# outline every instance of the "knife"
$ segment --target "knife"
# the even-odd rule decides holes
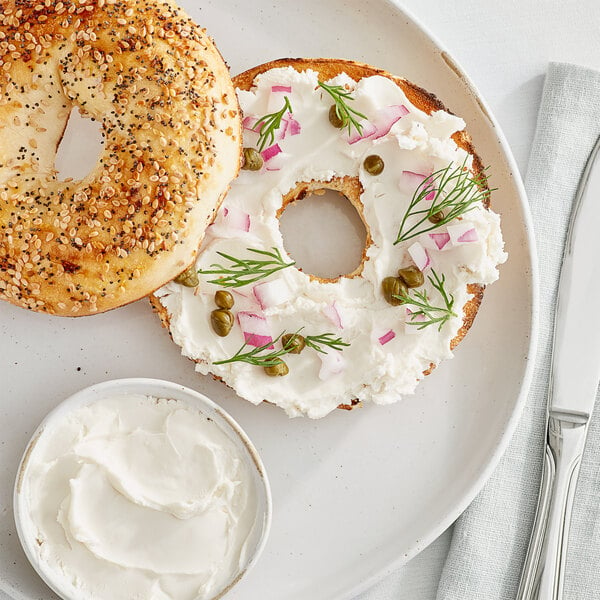
[[[548,401],[547,434],[540,492],[534,525],[516,600],[560,600],[563,596],[563,583],[571,513],[583,450],[600,380],[600,237],[597,226],[598,212],[600,208],[600,162],[597,158],[600,147],[600,138],[592,150],[579,184],[569,224],[561,269],[555,317],[553,347]]]

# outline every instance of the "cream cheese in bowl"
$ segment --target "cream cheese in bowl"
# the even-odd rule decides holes
[[[23,457],[15,490],[15,514],[18,533],[29,560],[48,585],[65,598],[104,600],[210,600],[218,598],[238,580],[257,559],[265,542],[271,519],[270,490],[262,462],[247,436],[223,410],[200,394],[172,383],[146,379],[130,379],[103,383],[77,393],[57,407],[38,428]]]

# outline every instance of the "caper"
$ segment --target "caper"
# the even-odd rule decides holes
[[[382,290],[386,301],[391,305],[395,306],[403,304],[403,301],[395,296],[405,295],[407,292],[407,286],[400,278],[394,277],[386,277],[382,282]]]
[[[261,169],[263,165],[263,159],[257,150],[253,148],[245,147],[243,150],[243,164],[241,168],[247,170],[253,171],[257,171]]]
[[[286,334],[282,336],[282,342],[283,348],[287,349],[292,354],[299,354],[304,349],[305,345],[305,339],[302,335],[296,334]]]
[[[366,172],[372,175],[379,175],[384,169],[384,162],[380,156],[376,155],[368,155],[365,159],[363,164]]]
[[[424,276],[421,270],[420,270],[415,266],[409,266],[399,270],[398,273],[399,278],[402,279],[408,288],[415,288],[424,285]]]
[[[211,324],[216,334],[222,337],[227,336],[231,331],[234,321],[233,313],[225,309],[216,309],[211,312]]]
[[[196,287],[199,283],[198,275],[196,270],[195,265],[192,265],[174,279],[175,282],[188,287]]]
[[[432,214],[427,218],[430,222],[435,224],[439,223],[444,219],[444,215],[442,211],[438,211],[438,212]]]
[[[235,302],[233,296],[230,292],[223,290],[218,290],[215,294],[214,299],[216,304],[219,308],[226,309],[231,309]]]
[[[289,373],[289,369],[287,365],[283,360],[277,359],[277,361],[274,365],[263,367],[266,374],[273,377],[280,376],[284,376]]]
[[[330,108],[329,113],[329,121],[333,127],[340,129],[344,126],[344,121],[342,117],[338,114],[337,107],[334,103]]]

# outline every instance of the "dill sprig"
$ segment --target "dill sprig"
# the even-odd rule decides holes
[[[342,127],[347,127],[349,135],[352,131],[353,126],[359,134],[362,134],[362,125],[356,118],[366,119],[366,116],[352,108],[347,102],[347,100],[354,100],[350,92],[340,85],[329,85],[319,81],[318,85],[332,97],[335,106],[337,117],[342,121]]]
[[[431,325],[437,324],[439,332],[444,324],[452,317],[458,316],[453,312],[454,300],[453,295],[448,293],[445,288],[445,274],[440,276],[432,269],[432,276],[428,276],[428,279],[431,284],[439,293],[445,306],[441,307],[432,305],[426,291],[414,291],[412,297],[406,293],[392,296],[407,304],[416,307],[418,310],[412,312],[410,316],[411,320],[408,324],[416,326],[420,330]],[[424,316],[426,320],[415,320]]]
[[[221,276],[208,282],[213,283],[224,287],[235,288],[244,286],[253,283],[287,267],[293,266],[295,262],[286,263],[278,249],[273,247],[273,252],[251,248],[247,248],[248,251],[266,259],[252,258],[241,259],[221,252],[216,253],[231,262],[231,265],[225,266],[213,263],[210,269],[201,269],[197,272],[203,275],[217,275]]]
[[[469,171],[465,160],[461,166],[453,167],[451,163],[446,167],[433,173],[421,182],[414,193],[406,213],[403,217],[395,244],[405,241],[440,227],[475,208],[478,202],[486,202],[492,190],[484,187],[487,178],[484,173],[475,176]],[[409,227],[408,222],[411,217],[417,217],[417,221]],[[430,193],[434,194],[433,200],[425,200]]]
[[[304,338],[306,345],[320,353],[328,353],[320,346],[326,346],[334,350],[343,351],[344,347],[350,346],[350,344],[345,342],[339,337],[335,338],[333,333],[326,333],[314,336],[305,336]]]
[[[293,111],[289,98],[285,95],[284,100],[284,105],[279,111],[265,115],[258,120],[252,129],[260,134],[259,135],[257,145],[258,151],[261,152],[268,146],[272,145],[275,140],[275,132],[281,125],[281,121],[286,112],[292,113]]]
[[[248,346],[246,341],[231,358],[214,362],[214,365],[226,364],[236,362],[245,362],[256,366],[269,367],[277,365],[280,361],[280,357],[284,356],[294,351],[295,347],[295,341],[299,334],[302,328],[289,337],[280,349],[274,349],[266,354],[260,354],[271,348],[284,336],[285,330],[281,333],[273,340],[259,347],[252,348],[251,350],[245,351]],[[306,345],[321,353],[328,353],[319,346],[324,345],[336,350],[340,350],[351,345],[342,341],[341,338],[334,338],[334,334],[330,333],[320,334],[320,335],[303,337]]]
[[[245,352],[244,351],[249,345],[245,342],[231,358],[214,362],[214,365],[226,364],[236,362],[245,362],[256,366],[267,367],[275,366],[280,362],[278,357],[288,354],[292,348],[289,342],[281,348],[262,355],[260,353],[272,347],[282,336],[284,333],[283,331],[277,338],[261,346],[252,348],[253,349]]]

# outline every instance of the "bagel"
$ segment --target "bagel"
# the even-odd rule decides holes
[[[63,0],[4,1],[0,27],[0,297],[20,307],[55,315],[80,316],[103,312],[144,297],[181,272],[194,260],[202,236],[239,168],[241,136],[239,108],[227,67],[209,36],[170,0]],[[82,181],[59,180],[53,163],[72,108],[101,124],[103,147],[97,163]]]
[[[201,281],[195,289],[173,282],[157,291],[151,301],[182,353],[195,361],[197,370],[220,378],[244,398],[256,404],[266,400],[283,408],[291,416],[323,417],[336,407],[348,409],[363,401],[386,405],[415,390],[416,384],[442,360],[447,359],[473,323],[487,285],[498,278],[498,265],[506,260],[498,216],[489,209],[490,192],[482,164],[461,119],[451,114],[436,97],[410,82],[369,65],[334,59],[281,59],[254,68],[233,78],[243,112],[245,147],[260,147],[261,116],[283,105],[284,94],[294,109],[286,114],[288,132],[276,136],[279,154],[263,149],[263,167],[258,171],[242,171],[208,232],[196,262]],[[359,213],[368,235],[360,266],[355,271],[332,279],[323,279],[297,270],[286,253],[277,220],[286,206],[322,189],[333,189],[345,195]],[[413,238],[400,240],[399,229],[413,199],[420,196],[421,207],[448,197],[454,183],[442,190],[439,172],[462,176],[473,196],[469,209],[436,226],[426,218],[426,231]],[[251,250],[278,251],[287,266],[256,283],[229,290],[216,272],[233,263],[230,258],[252,259]],[[318,86],[322,83],[342,86],[363,118],[360,135],[332,127],[331,96]],[[413,303],[388,298],[381,283],[401,269],[418,267],[423,282],[404,292]],[[280,335],[299,331],[306,340],[326,332],[348,345],[304,349],[300,354],[291,353]],[[272,377],[259,365],[234,359],[260,345],[265,346],[257,355],[281,351],[287,365]],[[228,310],[236,317],[227,336],[211,325],[211,313],[221,305],[214,294],[218,290],[230,292],[235,304]],[[448,307],[445,320],[422,323],[416,292],[424,294],[430,306],[443,307],[444,291]],[[383,171],[367,172],[365,159],[372,154],[383,159]],[[391,112],[397,115],[386,122]],[[458,230],[469,234],[456,236]]]

